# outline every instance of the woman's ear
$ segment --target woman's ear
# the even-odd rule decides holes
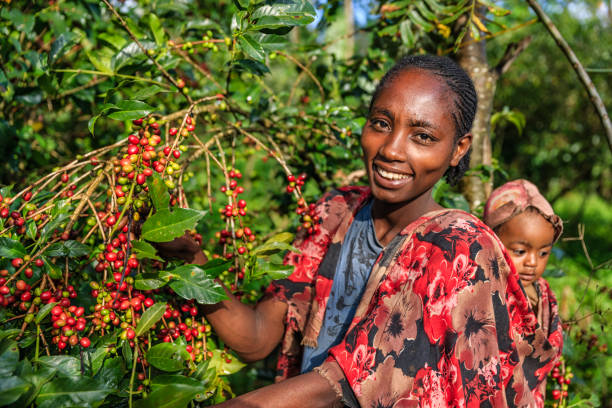
[[[472,133],[467,133],[460,138],[456,143],[451,159],[450,164],[451,167],[457,166],[462,158],[467,153],[471,146],[472,140]]]

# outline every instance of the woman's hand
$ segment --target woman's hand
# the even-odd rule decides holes
[[[186,233],[182,236],[174,239],[173,241],[154,244],[160,256],[164,258],[179,258],[190,264],[197,264],[201,265],[206,263],[208,260],[202,251],[200,246],[196,240],[188,233]]]

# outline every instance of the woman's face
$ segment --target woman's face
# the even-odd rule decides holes
[[[385,87],[374,102],[370,114],[362,132],[361,143],[364,154],[364,159],[372,193],[376,199],[391,204],[408,203],[427,196],[437,181],[442,177],[449,166],[456,166],[471,144],[471,135],[465,135],[455,144],[455,125],[452,115],[453,95],[443,80],[426,71],[415,68],[401,73]]]

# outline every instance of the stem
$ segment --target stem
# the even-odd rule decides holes
[[[36,343],[35,350],[35,356],[34,361],[38,361],[39,353],[40,335],[40,326],[38,323],[37,325]]]
[[[137,338],[135,336],[134,340],[135,348],[133,356],[133,363],[130,380],[129,391],[129,408],[132,408],[133,393],[133,389],[135,374],[137,363],[139,347],[138,346]]]
[[[76,69],[53,69],[52,72],[61,72],[82,74],[101,75],[99,76],[116,77],[151,83],[162,86],[168,89],[170,88],[167,84],[147,78],[139,77],[130,75],[114,73],[109,73],[101,71],[92,70]]]
[[[527,0],[527,2],[542,22],[561,50],[565,55],[585,88],[596,111],[599,116],[607,136],[607,141],[612,152],[612,125],[605,106],[597,90],[588,74],[569,45],[565,40],[562,35],[552,21],[547,15],[536,0]]]

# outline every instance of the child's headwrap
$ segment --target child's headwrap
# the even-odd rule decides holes
[[[553,208],[549,203],[540,193],[536,186],[532,183],[523,179],[518,179],[504,184],[493,191],[486,203],[484,211],[484,221],[490,228],[494,229],[508,221],[513,217],[523,212],[530,207],[534,208],[547,220],[553,225],[555,231],[554,242],[559,238],[563,230],[562,220],[554,212]]]

